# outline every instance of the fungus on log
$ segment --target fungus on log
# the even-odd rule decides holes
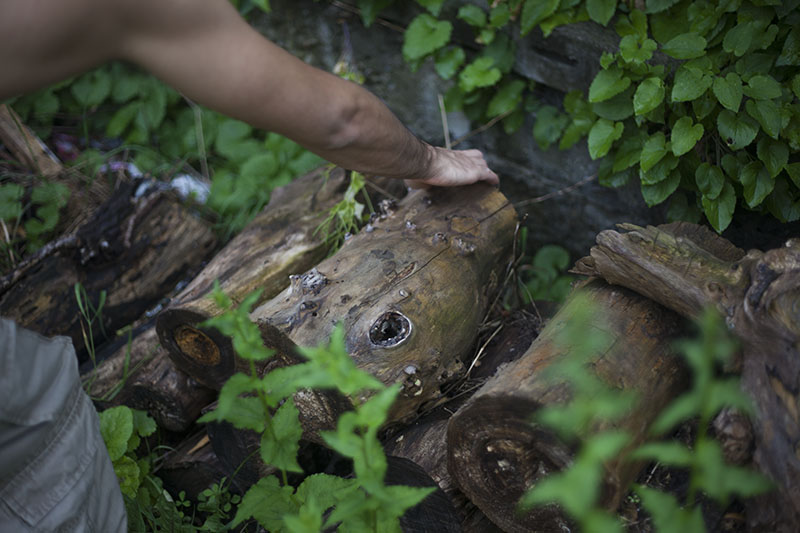
[[[399,383],[403,386],[389,416],[389,422],[409,420],[425,402],[441,397],[441,387],[463,373],[462,361],[475,341],[477,330],[507,266],[515,232],[516,212],[504,196],[491,186],[478,184],[454,189],[433,189],[412,193],[396,206],[384,206],[383,213],[332,256],[304,275],[293,277],[290,287],[252,312],[250,317],[260,325],[266,346],[276,348],[279,355],[292,352],[292,345],[315,346],[327,342],[336,323],[343,323],[346,349],[358,367],[388,384]],[[319,421],[323,427],[333,427],[337,413],[329,409],[300,416]],[[222,352],[230,368],[241,364],[231,351]],[[290,357],[281,364],[292,364],[297,359]],[[305,426],[306,431],[313,434],[318,428]],[[296,401],[301,412],[306,408]],[[335,418],[321,422],[332,414]]]
[[[621,232],[609,230],[600,233],[590,255],[579,264],[579,272],[601,276],[612,283],[628,287],[687,316],[697,316],[705,306],[715,306],[742,343],[741,388],[754,400],[756,415],[753,421],[755,437],[754,464],[779,485],[776,492],[746,501],[748,526],[754,530],[800,531],[800,457],[797,450],[800,437],[800,357],[797,346],[800,339],[800,241],[791,238],[784,247],[764,252],[753,250],[746,253],[704,227],[685,223],[677,223],[663,226],[643,228],[627,224],[620,226]]]
[[[154,305],[194,266],[202,262],[215,247],[216,239],[208,224],[196,217],[170,194],[157,191],[139,196],[134,195],[135,183],[126,183],[76,233],[49,244],[30,260],[21,264],[0,281],[0,314],[15,320],[21,325],[45,335],[69,335],[78,350],[84,347],[81,318],[75,295],[75,284],[80,282],[93,306],[98,306],[102,290],[107,294],[103,308],[93,326],[94,340],[102,339],[102,331],[113,332],[133,321]]]
[[[174,300],[174,304],[160,313],[156,325],[159,338],[178,368],[192,375],[207,386],[218,389],[231,372],[230,360],[222,355],[232,350],[229,339],[212,328],[202,328],[197,325],[221,312],[208,296],[215,281],[219,281],[221,288],[237,306],[247,295],[257,289],[262,289],[259,303],[273,297],[288,285],[290,275],[304,272],[326,256],[328,247],[319,228],[325,220],[329,209],[339,201],[348,185],[347,172],[339,167],[333,170],[322,167],[274,191],[268,205],[246,228],[227,244]]]
[[[570,394],[566,382],[543,378],[543,372],[555,361],[569,354],[581,341],[580,337],[561,342],[563,330],[578,311],[580,302],[574,294],[545,327],[524,355],[503,368],[482,387],[450,420],[447,433],[449,470],[457,485],[490,519],[507,532],[561,531],[570,524],[555,506],[537,507],[523,514],[516,507],[524,492],[542,478],[569,465],[573,451],[558,439],[553,430],[533,424],[532,418],[535,411],[542,406],[569,402]],[[606,332],[609,338],[606,345],[595,347],[587,362],[592,371],[613,388],[636,391],[639,395],[636,404],[614,427],[625,430],[632,436],[632,446],[643,442],[648,427],[658,414],[683,388],[686,375],[679,358],[670,353],[670,342],[682,329],[682,322],[676,314],[628,290],[593,281],[579,290],[595,305],[590,326]],[[604,505],[615,509],[640,466],[619,457],[606,465]]]

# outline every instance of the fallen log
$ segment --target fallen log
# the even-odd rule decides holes
[[[175,299],[175,303],[158,315],[156,328],[162,344],[178,367],[209,387],[218,388],[232,372],[230,360],[219,355],[221,351],[230,350],[230,341],[212,328],[202,328],[197,325],[221,312],[208,296],[215,280],[219,280],[221,289],[238,305],[247,295],[261,288],[260,303],[273,297],[288,285],[290,275],[302,273],[324,258],[329,249],[319,228],[324,222],[330,208],[340,200],[349,182],[347,172],[340,168],[332,170],[323,167],[273,191],[269,204],[243,231],[227,244]]]
[[[147,411],[161,428],[175,432],[185,432],[200,415],[203,408],[214,400],[216,392],[202,385],[176,368],[159,343],[154,326],[150,324],[139,334],[132,338],[131,342],[119,347],[93,370],[82,376],[87,392],[101,408],[122,405]]]
[[[45,247],[40,254],[0,280],[0,314],[15,320],[20,324],[47,336],[69,335],[79,352],[84,346],[81,317],[75,295],[75,284],[80,283],[84,287],[89,302],[95,307],[99,305],[102,290],[108,295],[92,329],[96,342],[102,339],[102,332],[113,332],[135,320],[151,307],[194,267],[202,262],[215,246],[216,239],[209,226],[183,206],[170,194],[157,191],[135,197],[135,183],[124,184],[76,233]]]
[[[516,224],[516,213],[504,196],[492,187],[481,184],[454,189],[432,189],[413,193],[349,241],[335,254],[304,275],[294,278],[289,288],[253,311],[250,317],[260,325],[265,346],[277,348],[278,358],[290,351],[291,345],[314,346],[327,342],[336,323],[343,323],[346,349],[358,367],[387,384],[401,383],[402,389],[389,415],[389,423],[411,419],[424,403],[441,398],[442,386],[464,374],[463,360],[474,343],[478,329],[507,266]],[[327,407],[300,416],[319,421],[323,427],[334,426],[337,412],[332,412]],[[242,365],[231,351],[221,353],[233,366]],[[318,428],[305,426],[306,432],[314,434]],[[288,357],[283,364],[292,364],[296,359]]]
[[[755,436],[754,465],[777,483],[778,490],[774,493],[750,499],[747,503],[747,522],[751,530],[800,531],[800,458],[796,452],[800,439],[800,355],[797,348],[800,337],[800,322],[797,311],[800,300],[800,241],[791,238],[784,247],[764,252],[753,250],[745,253],[704,227],[683,223],[643,228],[628,224],[620,226],[621,232],[609,230],[600,233],[590,255],[578,265],[580,272],[601,276],[610,282],[630,288],[686,316],[697,316],[705,306],[714,306],[725,316],[726,322],[742,343],[741,388],[754,400],[756,415],[753,422]]]
[[[562,343],[563,330],[578,311],[580,303],[573,295],[545,327],[524,355],[498,372],[450,419],[447,432],[449,471],[459,488],[497,525],[509,532],[560,531],[570,528],[570,523],[555,506],[542,506],[521,514],[517,505],[525,491],[549,474],[569,466],[573,452],[550,429],[533,423],[532,415],[542,406],[566,403],[570,400],[569,386],[563,381],[543,378],[543,372],[555,361],[569,354],[582,340],[576,337]],[[635,407],[612,427],[628,431],[633,446],[643,442],[649,425],[659,413],[685,386],[686,374],[678,358],[670,352],[669,344],[682,330],[682,322],[676,314],[630,291],[594,281],[579,290],[595,306],[590,327],[605,331],[609,340],[602,346],[594,347],[586,365],[613,388],[636,391],[639,395]],[[609,509],[616,508],[641,465],[626,461],[620,456],[606,465],[602,503]],[[597,430],[611,428],[609,424],[599,424]]]

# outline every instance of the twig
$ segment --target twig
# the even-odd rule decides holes
[[[202,109],[190,99],[184,95],[183,97],[193,110],[195,126],[196,140],[198,147],[198,152],[200,157],[201,173],[207,182],[210,178],[207,156],[205,145],[202,118]]]
[[[369,179],[365,179],[365,184],[371,187],[383,195],[395,201],[399,201],[399,198]]]
[[[473,130],[458,138],[452,143],[452,147],[454,147],[473,136],[483,132],[495,125],[496,123],[510,115],[514,111],[513,109],[495,117],[488,122]]]
[[[564,188],[552,192],[544,195],[519,202],[513,204],[515,208],[531,204],[539,203],[555,197],[567,194],[589,183],[595,179],[597,175],[591,175],[584,178],[580,181]]]
[[[481,346],[476,355],[473,359],[465,375],[467,380],[471,371],[477,363],[480,358],[488,345],[503,328],[502,322],[494,331],[490,336]]]
[[[0,219],[0,225],[1,223],[4,234],[6,242],[8,245],[8,251],[10,262],[12,267],[16,267],[16,261],[14,257],[13,248],[11,245],[11,240],[6,223],[3,219]]]
[[[441,118],[444,135],[446,149],[451,149],[451,141],[450,137],[448,124],[446,111],[443,97],[441,93],[437,94]]]

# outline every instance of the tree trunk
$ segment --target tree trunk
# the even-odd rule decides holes
[[[561,341],[563,330],[577,312],[580,302],[573,295],[547,325],[523,356],[500,371],[481,388],[450,420],[447,433],[449,471],[462,491],[497,525],[509,532],[560,531],[571,526],[555,506],[538,507],[523,514],[518,512],[517,504],[525,491],[549,473],[568,467],[573,451],[561,442],[552,430],[534,424],[531,417],[540,406],[567,403],[570,397],[569,388],[563,381],[543,380],[543,373],[550,364],[580,346],[581,338]],[[613,426],[628,432],[632,437],[632,447],[644,441],[648,426],[657,415],[684,387],[686,374],[679,360],[669,350],[670,343],[681,330],[682,323],[677,315],[634,293],[595,280],[579,290],[595,305],[591,327],[603,330],[610,337],[603,346],[594,347],[587,364],[603,380],[615,388],[635,391],[639,395],[635,407]],[[627,461],[621,456],[606,465],[604,505],[611,509],[616,508],[640,466]]]
[[[80,283],[84,288],[93,307],[99,305],[101,291],[108,293],[105,303],[91,330],[96,341],[101,341],[104,331],[109,334],[131,322],[156,303],[193,267],[202,262],[215,246],[216,240],[208,225],[192,214],[168,194],[158,192],[135,198],[133,184],[125,184],[76,234],[49,245],[31,262],[18,268],[0,281],[0,314],[16,320],[19,324],[47,336],[60,334],[70,336],[79,351],[84,345],[81,318],[75,297],[75,284]]]
[[[340,168],[328,171],[324,166],[274,191],[267,207],[238,235],[223,248],[202,271],[175,299],[176,304],[161,312],[157,320],[157,329],[162,344],[169,352],[178,367],[209,387],[218,389],[233,370],[229,358],[223,357],[222,353],[231,351],[230,341],[213,329],[197,327],[199,323],[221,312],[208,296],[215,280],[219,280],[221,288],[237,305],[250,293],[261,288],[260,303],[274,296],[288,285],[290,275],[304,272],[326,256],[328,247],[319,228],[323,224],[330,208],[342,199],[342,195],[349,182],[347,172]]]
[[[346,350],[359,367],[387,384],[400,383],[402,388],[389,416],[389,423],[412,419],[423,404],[441,397],[441,387],[464,374],[463,360],[475,342],[477,331],[507,266],[515,232],[516,214],[504,196],[491,186],[479,185],[454,189],[432,189],[412,194],[350,240],[335,254],[304,275],[293,279],[291,286],[273,299],[254,310],[251,316],[261,327],[266,346],[276,348],[280,355],[291,351],[291,345],[316,346],[327,342],[336,323],[343,322]],[[323,413],[304,415],[309,419],[322,420],[330,415],[328,410]],[[230,354],[224,354],[232,360],[230,366],[241,364]],[[315,433],[318,428],[306,427],[306,432]],[[335,418],[322,426],[335,425]]]
[[[800,302],[800,240],[789,240],[785,247],[765,252],[752,250],[746,254],[706,228],[681,222],[655,228],[621,225],[622,232],[608,230],[600,233],[590,256],[579,265],[579,272],[602,276],[610,282],[631,288],[687,316],[696,316],[706,306],[715,306],[726,318],[727,323],[742,342],[742,389],[752,397],[756,405],[754,464],[778,484],[777,492],[748,500],[747,519],[751,529],[787,532],[800,530],[800,458],[796,452],[800,439],[800,356],[797,349],[800,331],[797,309]]]

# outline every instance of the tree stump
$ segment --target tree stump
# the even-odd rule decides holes
[[[574,294],[551,320],[523,356],[506,366],[484,385],[450,420],[447,433],[449,470],[459,488],[497,525],[508,532],[561,531],[570,524],[555,506],[538,507],[523,514],[516,507],[524,492],[542,478],[569,465],[573,451],[558,439],[552,430],[534,424],[531,417],[540,406],[569,402],[569,388],[564,382],[543,378],[543,373],[550,364],[568,354],[582,341],[578,337],[565,343],[556,342],[580,305]],[[635,407],[613,426],[625,430],[632,436],[632,447],[644,441],[649,424],[657,415],[684,388],[686,375],[679,358],[672,354],[669,347],[671,341],[682,329],[682,322],[676,314],[630,291],[595,281],[580,289],[596,307],[590,327],[600,329],[609,335],[607,345],[596,348],[588,360],[589,368],[612,387],[639,393]],[[621,456],[606,465],[604,505],[611,509],[616,508],[640,466],[627,461]]]
[[[679,223],[664,226],[643,228],[632,225],[621,225],[622,232],[609,230],[600,233],[590,255],[579,266],[579,272],[601,276],[610,282],[628,287],[687,316],[697,316],[705,306],[715,306],[742,343],[742,389],[754,400],[757,415],[753,421],[755,436],[754,465],[778,484],[776,493],[750,499],[747,503],[748,526],[754,530],[791,532],[800,530],[800,459],[797,452],[800,441],[800,357],[797,346],[800,339],[800,322],[797,311],[800,300],[800,241],[791,238],[784,247],[764,252],[753,250],[745,253],[706,228],[691,224]]]

